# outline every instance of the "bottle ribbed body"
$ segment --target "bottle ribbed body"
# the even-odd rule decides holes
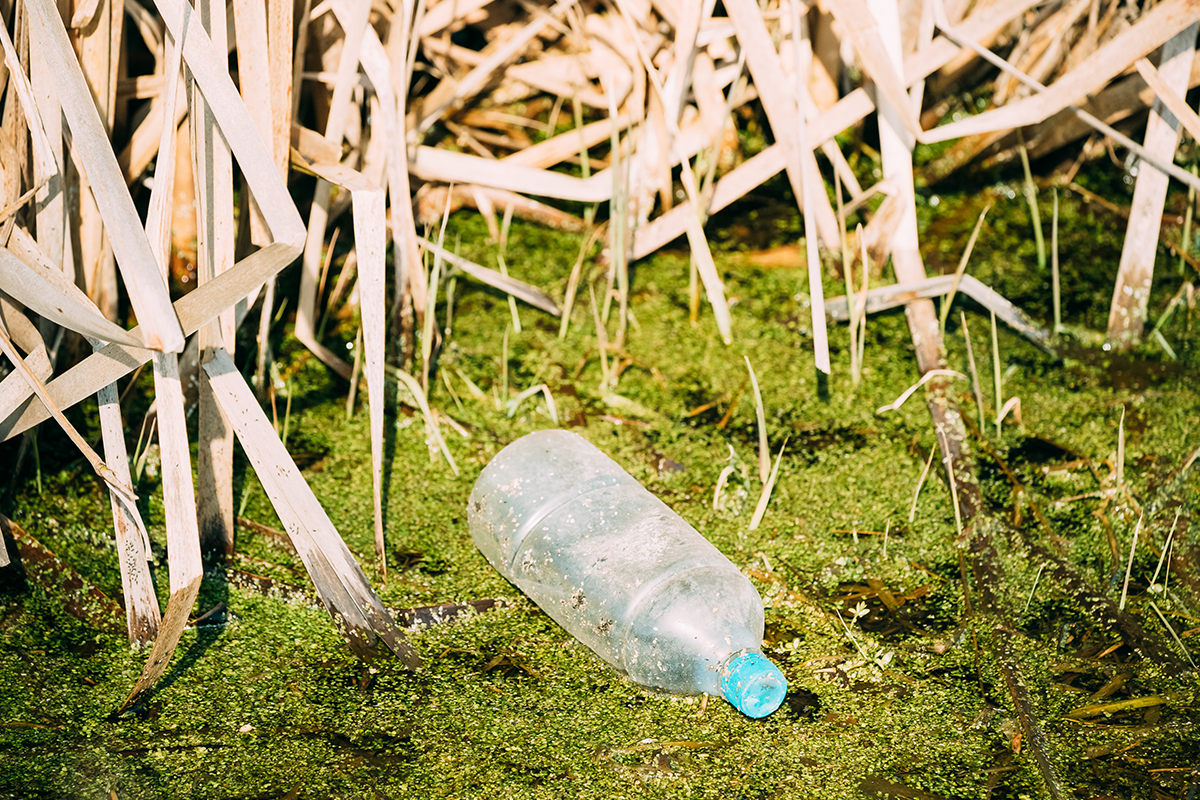
[[[490,563],[581,642],[639,684],[675,693],[722,694],[721,679],[727,663],[740,654],[761,649],[763,609],[760,597],[742,573],[698,532],[593,445],[573,433],[555,430],[527,435],[499,453],[480,476],[469,501],[468,519],[473,538]]]

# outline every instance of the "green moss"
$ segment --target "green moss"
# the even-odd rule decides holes
[[[511,419],[499,411],[501,332],[511,317],[504,297],[460,277],[452,333],[439,360],[463,404],[459,409],[440,379],[432,381],[432,403],[464,425],[468,438],[443,428],[461,475],[427,447],[423,419],[403,407],[387,421],[389,581],[376,583],[385,603],[396,608],[499,596],[498,609],[410,635],[427,664],[414,676],[387,659],[365,664],[349,654],[324,611],[206,581],[200,612],[223,600],[233,613],[229,625],[186,632],[168,675],[139,713],[108,723],[144,665],[119,636],[87,630],[36,588],[6,583],[0,595],[0,797],[464,797],[851,797],[869,776],[948,797],[979,797],[995,782],[1002,797],[1043,794],[1027,745],[1014,754],[1012,704],[989,650],[990,631],[966,620],[949,492],[934,470],[907,520],[925,454],[937,443],[919,396],[892,413],[875,414],[917,379],[917,370],[903,313],[886,313],[868,321],[864,385],[850,387],[847,330],[830,327],[833,375],[823,384],[812,366],[806,275],[799,269],[763,269],[720,257],[734,319],[734,345],[722,345],[708,310],[694,328],[687,322],[687,260],[669,252],[634,267],[632,324],[616,406],[602,394],[590,310],[577,303],[569,335],[559,342],[557,321],[523,306],[523,332],[510,334],[508,373],[513,392],[544,381],[554,394],[561,419],[617,459],[752,576],[767,605],[767,650],[792,684],[792,701],[765,721],[749,721],[726,704],[648,694],[603,665],[493,571],[471,543],[463,508],[476,475],[504,443],[550,425],[541,398],[529,399]],[[1020,525],[1102,587],[1119,571],[1094,500],[1052,503],[1099,488],[1089,470],[1043,471],[1082,456],[1101,462],[1115,454],[1120,406],[1126,406],[1126,478],[1140,503],[1196,442],[1195,335],[1178,326],[1170,334],[1182,361],[1169,366],[1154,352],[1118,359],[1081,350],[1059,364],[1005,329],[999,331],[1006,396],[1020,396],[1025,427],[1007,424],[996,445],[1027,489]],[[1117,641],[1045,575],[1024,612],[1039,566],[1002,543],[1006,577],[999,590],[1021,635],[1018,658],[1067,786],[1096,794],[1149,798],[1155,786],[1180,796],[1184,773],[1147,771],[1182,767],[1200,745],[1192,722],[1198,687],[1119,651],[1098,659],[1095,644]],[[369,433],[365,409],[346,421],[343,384],[311,358],[294,372],[289,444],[326,511],[371,576],[374,571]],[[43,494],[26,471],[9,501],[13,517],[108,594],[121,595],[104,497],[83,467],[44,458]],[[1040,319],[1049,318],[1047,276],[1036,273],[1023,198],[1002,199],[975,250],[970,271]],[[1067,197],[1061,218],[1068,321],[1101,325],[1115,267],[1113,226]],[[513,276],[560,293],[576,254],[576,240],[514,222],[507,258]],[[921,203],[929,270],[953,269],[984,197],[964,194]],[[725,428],[717,425],[745,380],[744,355],[752,360],[761,383],[772,450],[789,441],[769,510],[759,530],[747,530],[759,491],[753,399],[743,392]],[[1158,710],[1082,724],[1063,718],[1119,670],[1131,676],[1114,699],[1167,692],[1172,699]],[[301,564],[262,535],[243,534],[234,566],[288,584],[308,585]],[[478,216],[459,214],[450,222],[465,257],[491,264],[496,253]],[[998,467],[981,453],[978,471],[992,512],[1012,519],[1015,493]],[[279,527],[265,496],[239,455],[236,492],[248,518]],[[962,296],[990,408],[991,361],[986,316]],[[1142,594],[1156,557],[1148,550],[1135,560],[1133,609],[1149,631],[1161,631]],[[138,487],[165,579],[161,509],[153,476]],[[870,596],[857,623],[854,609],[869,578],[907,599],[900,616]],[[746,469],[735,472],[720,508],[713,509],[713,488],[732,448]],[[1136,515],[1121,505],[1108,511],[1120,546],[1127,549]],[[962,333],[952,314],[946,340],[950,366],[966,370]],[[794,237],[798,220],[773,208],[763,229]],[[1037,501],[1058,541],[1048,539],[1027,507]],[[304,357],[290,340],[280,347],[285,367]],[[352,331],[331,326],[330,344],[353,340]],[[964,412],[975,416],[969,385],[959,386]],[[461,373],[491,396],[473,400]],[[683,472],[659,471],[662,457],[683,465]],[[1159,308],[1173,288],[1165,285],[1151,300]],[[840,281],[828,275],[826,294],[840,294]]]

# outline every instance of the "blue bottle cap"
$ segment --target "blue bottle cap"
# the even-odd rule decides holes
[[[779,669],[768,659],[760,653],[750,651],[736,657],[727,664],[721,679],[721,687],[724,697],[741,712],[752,718],[762,718],[774,712],[782,702],[787,692],[787,681]]]

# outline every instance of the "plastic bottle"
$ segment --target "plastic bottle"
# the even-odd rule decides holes
[[[700,534],[602,452],[577,434],[559,430],[532,433],[505,447],[482,472],[469,498],[468,521],[474,541],[491,564],[559,623],[603,659],[641,685],[673,693],[722,695],[746,715],[757,718],[771,714],[781,703],[788,687],[782,673],[761,654],[764,614],[760,596],[740,571]]]

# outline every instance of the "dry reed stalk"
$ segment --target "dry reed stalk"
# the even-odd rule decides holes
[[[87,335],[136,347],[142,346],[140,339],[108,320],[88,297],[42,252],[33,238],[21,228],[14,227],[6,248],[0,247],[0,290],[51,322]]]
[[[44,383],[16,349],[6,330],[0,328],[0,351],[9,359],[16,371],[25,381],[33,392],[49,410],[68,437],[80,451],[100,478],[126,501],[132,503],[136,502],[136,495],[132,488],[122,481],[118,477],[104,462],[54,404],[50,398]]]
[[[332,183],[320,177],[315,188],[308,224],[307,238],[303,254],[300,293],[297,308],[295,336],[324,363],[344,378],[349,378],[352,368],[343,359],[317,340],[315,322],[318,272],[324,246],[325,231],[329,216]],[[324,136],[328,143],[340,153],[347,122],[352,87],[357,81],[360,49],[368,23],[370,0],[356,0],[343,24],[344,33],[335,84],[329,104]]]
[[[195,124],[190,125],[197,217],[197,280],[201,285],[227,270],[235,263],[234,240],[232,154],[218,130],[199,90],[193,84],[189,99],[189,117]],[[197,500],[201,553],[221,561],[233,555],[234,546],[233,471],[233,433],[211,394],[205,373],[201,371],[199,377],[199,417],[197,463]],[[236,310],[231,308],[199,331],[200,360],[204,361],[215,347],[224,347],[232,353],[235,341]],[[225,0],[199,0],[197,11],[217,50],[228,50]],[[267,121],[265,117],[254,121],[260,136]]]
[[[797,204],[803,206],[804,191],[802,185],[805,172],[815,175],[820,175],[811,150],[801,152],[794,133],[799,128],[796,93],[788,90],[790,84],[784,75],[780,61],[759,9],[752,0],[731,0],[726,5],[726,11],[736,28],[739,41],[746,54],[746,65],[753,78],[772,129],[777,132],[778,144],[782,145],[786,169]],[[836,217],[824,191],[814,192],[814,230],[824,245],[831,250],[839,246]]]
[[[1158,245],[1159,232],[1168,184],[1168,176],[1155,169],[1143,169],[1138,172],[1108,323],[1107,340],[1118,347],[1127,347],[1141,338],[1148,313],[1147,309]],[[1164,90],[1186,93],[1186,87],[1194,58],[1198,24],[1194,22],[1163,45],[1159,71]],[[1143,145],[1148,152],[1169,163],[1173,161],[1180,134],[1180,123],[1161,100],[1152,105]]]
[[[1016,331],[1044,350],[1053,353],[1051,332],[1042,327],[1019,308],[971,275],[965,274],[959,278],[958,291],[970,297]],[[907,306],[917,300],[941,296],[948,293],[955,280],[953,275],[943,275],[912,282],[880,287],[869,290],[866,295],[865,309],[867,313],[874,313],[903,305]],[[830,318],[839,321],[847,321],[849,313],[846,297],[836,297],[826,301],[826,311]]]
[[[131,302],[140,321],[147,347],[166,352],[181,352],[185,338],[172,311],[168,292],[148,247],[138,214],[128,193],[105,129],[95,112],[92,96],[56,9],[49,0],[28,0],[26,5],[33,32],[42,42],[47,63],[58,77],[58,89],[64,115],[71,131],[75,151],[86,168],[95,201],[109,231],[109,238]]]
[[[1072,92],[1095,91],[1118,73],[1102,73],[1103,80],[1097,82],[1086,76],[1075,80],[1075,75],[1086,72],[1091,76],[1102,67],[1090,62],[1077,66],[1068,77],[1055,83],[1052,89],[1047,88],[956,31],[947,24],[938,24],[946,33],[965,47],[973,49],[987,61],[1016,77],[1039,94],[1027,100],[959,122],[937,128],[921,136],[921,141],[931,143],[974,133],[991,133],[1027,124],[1026,117],[1037,123],[1064,108],[1085,124],[1109,137],[1116,143],[1130,150],[1158,169],[1188,185],[1200,188],[1200,180],[1170,162],[1162,160],[1131,139],[1072,103]],[[1200,6],[1195,0],[1177,0],[1173,3],[1161,4],[1118,38],[1122,47],[1145,48],[1145,52],[1138,52],[1131,57],[1136,60],[1157,47],[1200,15],[1200,8],[1180,9],[1180,4],[1190,3]],[[1120,48],[1109,50],[1117,42],[1113,40],[1087,60],[1100,56],[1112,60],[1116,58],[1115,53],[1124,53]],[[1177,28],[1171,27],[1181,22],[1172,15],[1182,14],[1183,23]],[[956,127],[965,123],[974,123],[966,129]]]
[[[161,613],[155,593],[149,562],[152,557],[147,531],[136,505],[126,502],[116,493],[110,491],[110,502],[114,520],[115,538],[124,599],[128,640],[131,645],[144,646],[156,638],[161,620]],[[115,384],[110,384],[97,393],[97,398],[106,462],[122,482],[132,485],[124,437],[125,433]]]
[[[209,373],[215,394],[229,418],[252,465],[311,577],[329,613],[344,628],[354,650],[364,654],[377,653],[382,645],[397,655],[408,669],[416,669],[422,662],[397,628],[295,465],[248,387],[227,355],[219,349],[203,367]]]
[[[805,87],[807,76],[803,58],[806,48],[802,46],[802,29],[798,0],[790,0],[792,23],[792,44],[796,59],[795,78],[797,107],[795,136],[797,147],[802,157],[800,161],[801,176],[802,206],[805,228],[806,259],[808,273],[812,331],[816,369],[828,376],[830,369],[821,267],[816,238],[817,231],[814,195],[819,189],[824,195],[824,186],[816,169],[815,158],[807,158],[811,153],[808,143],[807,124],[804,111]],[[827,242],[827,246],[832,250],[833,242]],[[842,224],[837,227],[842,233]]]

